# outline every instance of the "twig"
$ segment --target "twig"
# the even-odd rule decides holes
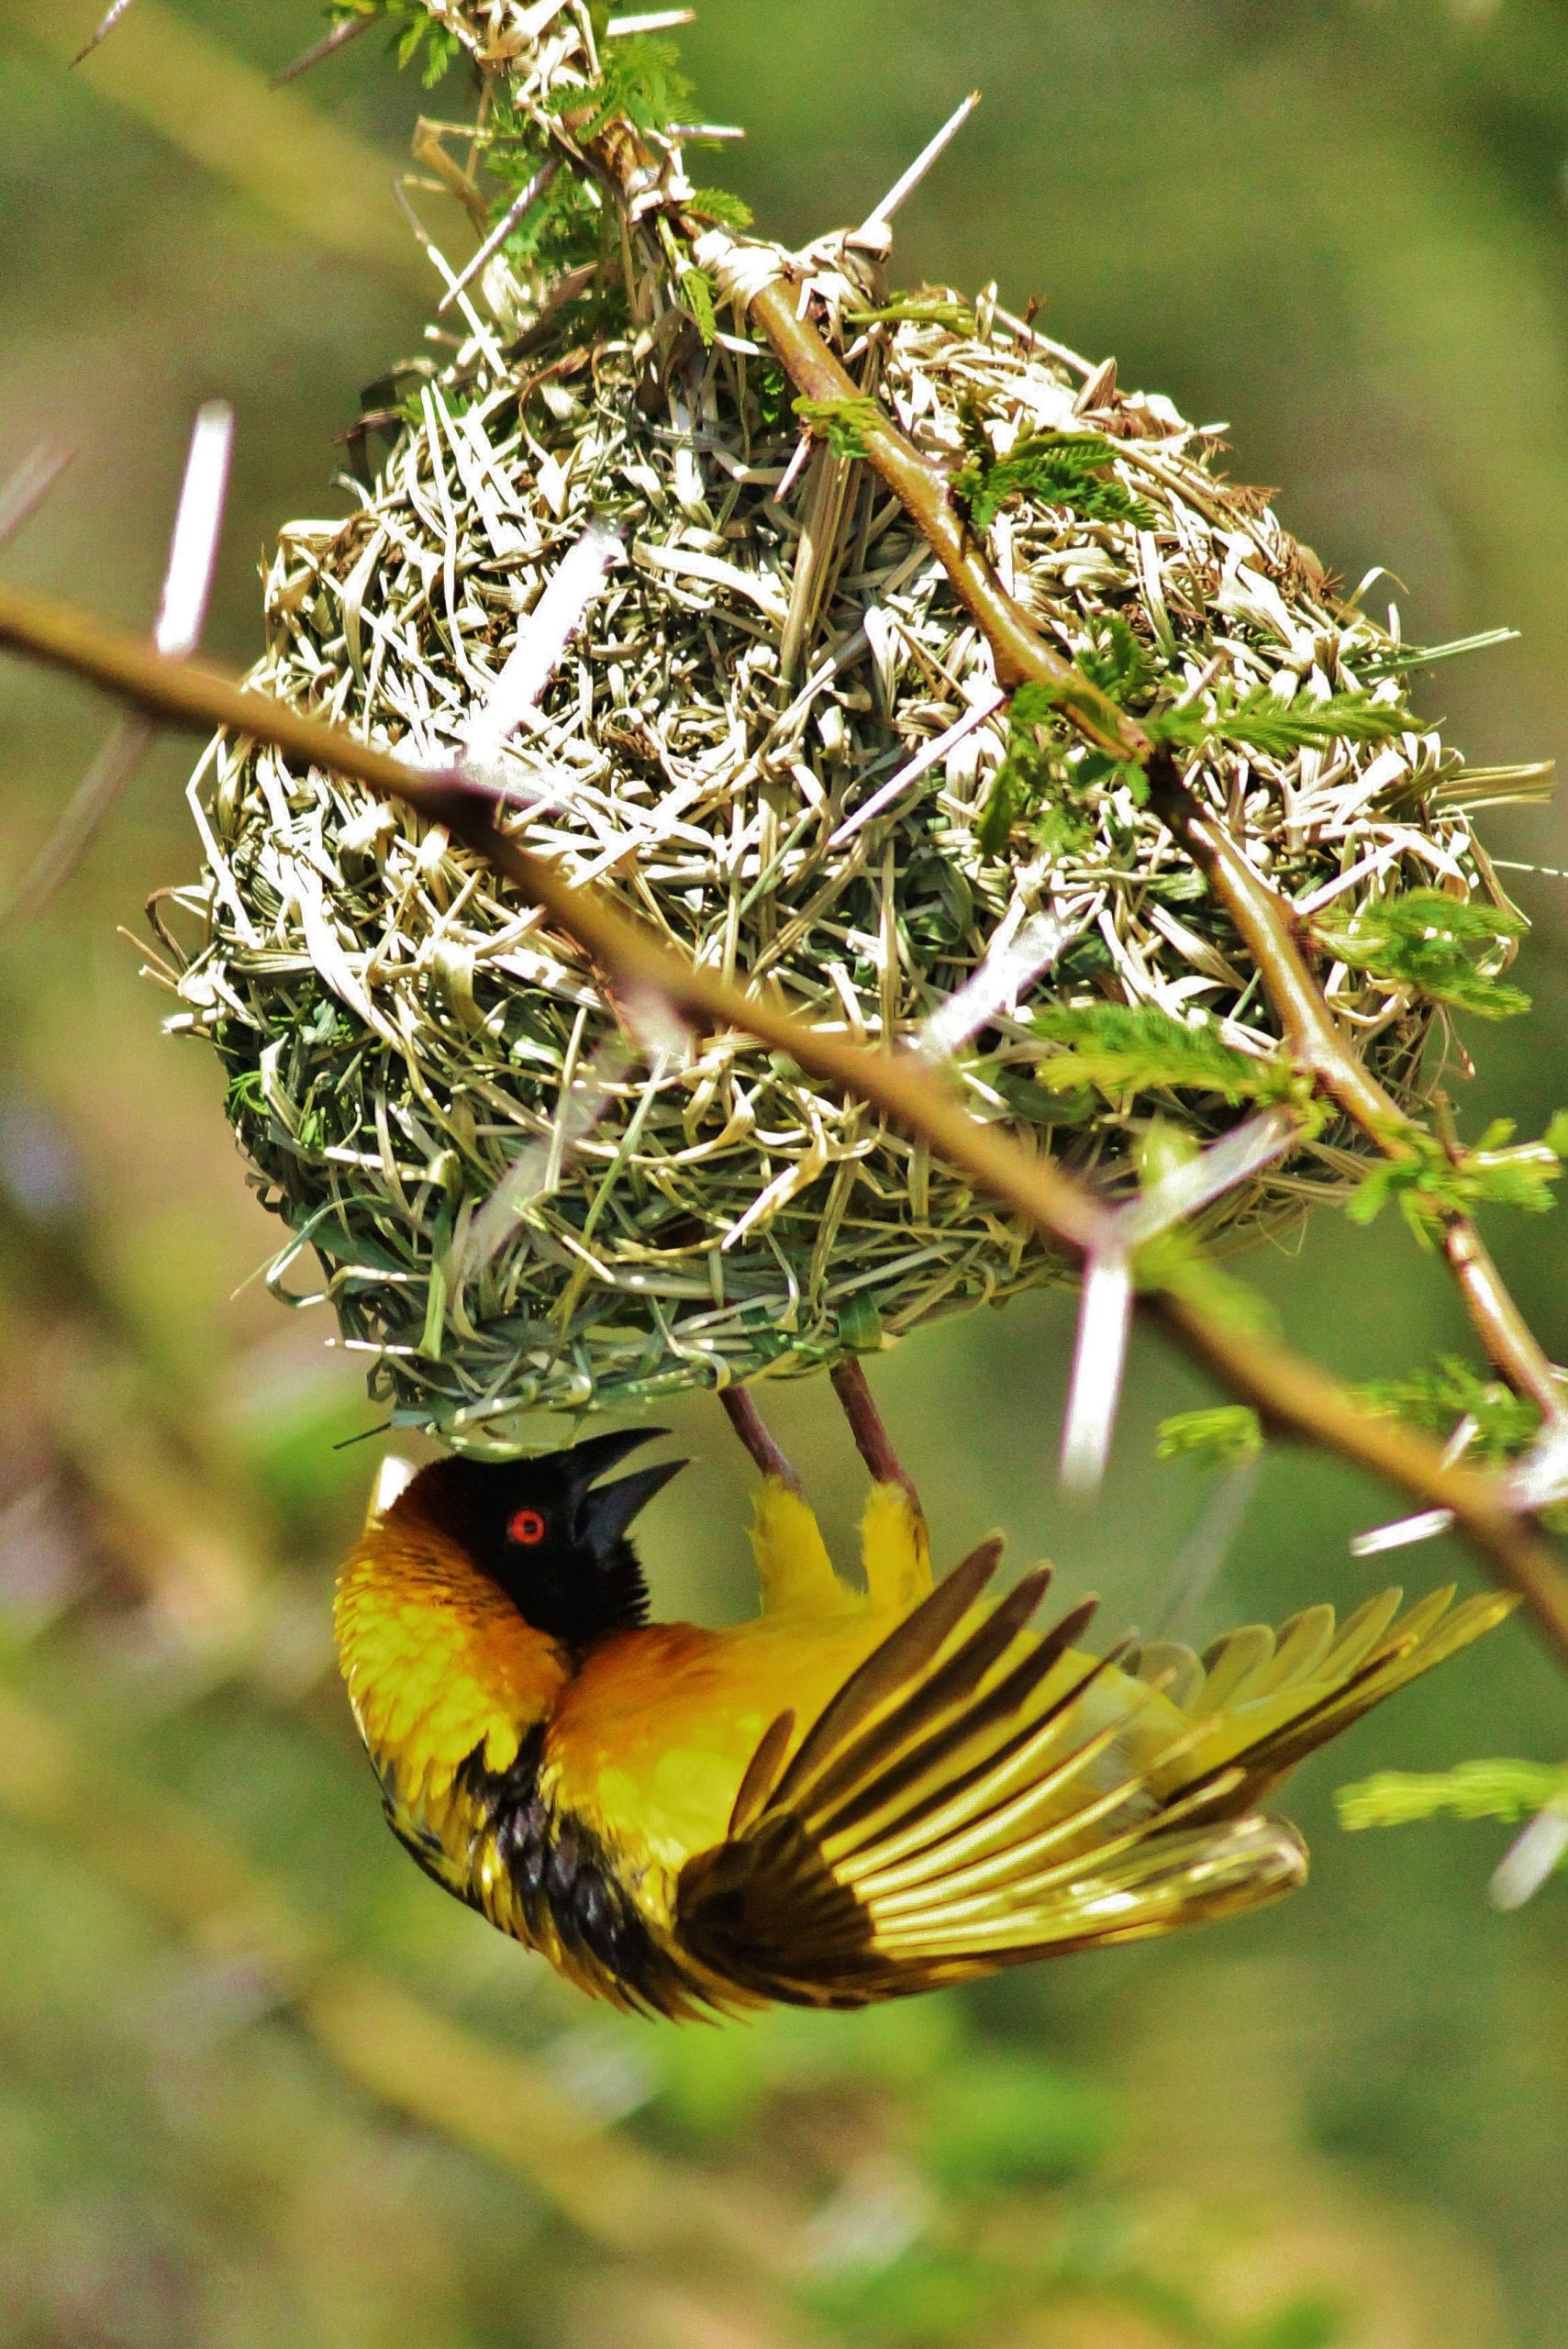
[[[763,1475],[775,1478],[798,1494],[802,1489],[798,1475],[765,1425],[748,1388],[733,1384],[720,1391],[719,1401],[742,1445]]]
[[[73,459],[76,451],[69,446],[42,444],[29,453],[0,485],[0,545],[4,545],[32,516]]]
[[[272,76],[269,86],[274,89],[280,88],[299,78],[372,28],[377,20],[373,15],[344,19],[334,27],[309,48]]]
[[[894,1483],[903,1486],[917,1514],[923,1514],[914,1482],[902,1465],[871,1394],[863,1369],[853,1356],[836,1365],[830,1373],[831,1384],[844,1411],[857,1449],[869,1473],[878,1483]]]
[[[574,887],[554,865],[531,854],[495,823],[493,798],[454,775],[435,775],[199,663],[171,662],[148,644],[50,598],[0,585],[0,643],[110,690],[160,720],[200,731],[224,729],[270,744],[288,757],[350,777],[448,827],[579,942],[617,989],[640,987],[661,996],[692,1022],[743,1030],[923,1139],[1059,1252],[1086,1257],[1104,1230],[1104,1210],[1050,1162],[968,1115],[913,1053],[872,1049],[807,1025],[784,1010],[772,993],[750,993],[669,952],[590,887]],[[1302,1436],[1375,1474],[1421,1506],[1445,1508],[1500,1580],[1524,1596],[1546,1635],[1568,1663],[1568,1577],[1553,1550],[1518,1512],[1498,1476],[1444,1463],[1438,1448],[1412,1429],[1362,1413],[1339,1384],[1281,1345],[1245,1333],[1206,1300],[1167,1288],[1140,1300],[1226,1388],[1258,1409],[1272,1429]]]

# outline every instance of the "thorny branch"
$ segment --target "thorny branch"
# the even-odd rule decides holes
[[[356,781],[446,827],[506,877],[590,955],[612,986],[653,991],[690,1021],[745,1030],[925,1140],[1064,1256],[1082,1261],[1100,1241],[1106,1210],[1049,1161],[969,1115],[914,1052],[873,1049],[813,1028],[790,1013],[772,992],[750,992],[667,950],[591,888],[574,886],[555,864],[532,854],[497,824],[493,796],[457,775],[425,773],[339,727],[313,718],[204,664],[169,660],[146,642],[49,597],[0,586],[0,644],[104,687],[162,722],[197,730],[228,729]],[[1445,1464],[1437,1447],[1411,1429],[1362,1414],[1336,1382],[1280,1344],[1238,1331],[1228,1315],[1171,1274],[1140,1301],[1229,1391],[1256,1408],[1273,1431],[1302,1436],[1373,1473],[1424,1507],[1446,1508],[1501,1582],[1519,1593],[1563,1661],[1568,1664],[1568,1574],[1496,1475]]]
[[[1064,716],[1094,744],[1146,769],[1152,805],[1229,911],[1255,961],[1294,1059],[1380,1151],[1399,1157],[1408,1152],[1409,1119],[1366,1069],[1338,1027],[1296,941],[1291,910],[1182,779],[1168,747],[1153,747],[1136,722],[1044,642],[957,514],[944,479],[888,419],[864,429],[866,461],[914,520],[992,646],[999,679],[1046,685]],[[1551,1365],[1507,1289],[1471,1219],[1451,1209],[1442,1218],[1446,1255],[1472,1322],[1496,1367],[1514,1389],[1531,1397],[1551,1419],[1563,1412],[1562,1394]],[[800,317],[796,289],[782,277],[752,296],[749,309],[799,391],[816,400],[865,399],[807,317]],[[736,245],[714,230],[697,241],[699,255],[734,285]]]
[[[874,415],[875,395],[853,380],[819,332],[802,296],[802,273],[776,247],[741,239],[683,211],[675,195],[668,203],[698,265],[765,336],[798,394],[817,403],[856,402],[867,464],[918,529],[991,646],[1000,684],[1045,685],[1064,717],[1095,746],[1146,769],[1152,804],[1234,920],[1254,960],[1294,1060],[1379,1151],[1396,1158],[1409,1154],[1411,1121],[1369,1073],[1337,1025],[1299,946],[1292,911],[1184,783],[1168,749],[1156,749],[1134,718],[1048,644],[1001,579],[953,502],[945,475],[913,446],[890,415]],[[1473,1221],[1449,1208],[1440,1216],[1445,1255],[1471,1322],[1494,1365],[1512,1388],[1535,1401],[1551,1422],[1564,1417],[1563,1392],[1550,1362],[1503,1282]],[[630,212],[650,199],[630,192],[660,175],[662,159],[622,120],[606,124],[577,141],[583,119],[567,115],[558,125],[574,156],[599,174]]]

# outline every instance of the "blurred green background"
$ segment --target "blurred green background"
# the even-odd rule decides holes
[[[1568,1889],[1504,1920],[1483,1898],[1501,1831],[1444,1826],[1348,1839],[1332,1823],[1331,1787],[1374,1768],[1568,1750],[1564,1687],[1515,1626],[1318,1760],[1293,1799],[1316,1848],[1311,1888],[1262,1919],[871,2015],[676,2032],[603,2017],[418,1877],[384,1831],[328,1653],[329,1581],[373,1472],[374,1417],[318,1313],[284,1316],[252,1276],[278,1236],[244,1189],[210,1059],[160,1036],[161,1002],[117,928],[196,863],[179,744],[161,749],[66,895],[0,941],[0,2343],[69,2349],[501,2349],[504,2343],[727,2349],[861,2342],[900,2349],[1557,2349],[1568,2336]],[[710,0],[684,43],[706,110],[751,132],[714,167],[787,239],[862,214],[973,82],[985,105],[900,222],[898,273],[1039,296],[1049,329],[1204,418],[1229,418],[1240,474],[1280,484],[1284,516],[1350,582],[1385,563],[1410,634],[1429,640],[1512,621],[1520,644],[1436,673],[1423,697],[1478,761],[1568,752],[1568,6],[1521,0]],[[8,573],[146,625],[194,406],[218,394],[239,407],[238,469],[208,646],[239,662],[258,650],[256,557],[285,518],[338,507],[330,479],[359,389],[419,342],[430,284],[390,194],[420,106],[461,108],[456,82],[423,100],[369,40],[279,97],[264,80],[319,31],[314,0],[143,0],[90,64],[65,71],[98,0],[0,0],[0,476],[43,438],[80,446],[72,473],[5,558]],[[944,1559],[993,1525],[1106,1596],[1108,1620],[1157,1627],[1184,1545],[1246,1512],[1195,1632],[1367,1588],[1345,1537],[1393,1510],[1385,1496],[1319,1460],[1273,1455],[1250,1490],[1151,1460],[1154,1421],[1206,1396],[1167,1354],[1140,1342],[1106,1497],[1085,1514],[1051,1488],[1073,1306],[1058,1297],[953,1325],[874,1366],[879,1397],[921,1481]],[[1251,1263],[1296,1341],[1355,1375],[1397,1372],[1464,1338],[1440,1277],[1398,1231],[1331,1223]],[[647,1546],[664,1612],[743,1610],[745,1467],[708,1400],[669,1414],[696,1464],[651,1515]],[[1521,967],[1534,1018],[1480,1038],[1467,1121],[1504,1108],[1533,1133],[1565,1098],[1562,882],[1515,875],[1538,928]],[[0,673],[3,864],[19,872],[102,738],[103,708],[11,665]],[[772,1409],[841,1538],[858,1504],[859,1471],[825,1392],[793,1386]],[[1552,1219],[1493,1235],[1549,1349],[1568,1353],[1564,1238]],[[1500,855],[1568,865],[1559,813],[1496,820]],[[1472,1567],[1430,1547],[1400,1562],[1416,1586]]]

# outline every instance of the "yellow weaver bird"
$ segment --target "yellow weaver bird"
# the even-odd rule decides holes
[[[1398,1591],[1370,1599],[1340,1626],[1329,1606],[1222,1636],[1203,1657],[1168,1642],[1095,1658],[1076,1647],[1095,1608],[1085,1600],[1042,1633],[1028,1628],[1050,1577],[1041,1567],[998,1601],[985,1598],[1002,1545],[988,1540],[933,1587],[923,1520],[900,1485],[874,1486],[862,1521],[863,1591],[836,1575],[809,1508],[781,1478],[762,1483],[752,1532],[762,1604],[755,1620],[724,1630],[647,1622],[648,1592],[627,1528],[683,1462],[651,1467],[601,1486],[595,1480],[655,1431],[601,1436],[562,1453],[497,1464],[450,1457],[425,1468],[368,1528],[339,1578],[336,1620],[341,1667],[394,1831],[428,1874],[584,1987],[620,2007],[673,2017],[779,2001],[848,2008],[1251,1909],[1303,1881],[1307,1856],[1294,1828],[1257,1809],[1302,1755],[1501,1619],[1512,1600],[1434,1593],[1400,1617]]]

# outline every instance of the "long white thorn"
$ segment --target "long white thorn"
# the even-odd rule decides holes
[[[873,792],[870,797],[838,827],[828,844],[831,850],[840,846],[897,798],[907,786],[939,763],[951,747],[1000,708],[1006,696],[998,686],[987,685],[961,718],[927,743]],[[782,482],[774,493],[775,500],[782,499],[785,486]]]
[[[1568,1851],[1568,1802],[1551,1804],[1533,1818],[1518,1837],[1494,1872],[1487,1890],[1494,1905],[1504,1912],[1518,1909],[1535,1895]]]
[[[438,305],[437,316],[443,315],[506,243],[534,202],[545,192],[561,168],[561,158],[550,158],[524,186],[461,273],[457,275]]]
[[[1133,1302],[1133,1277],[1129,1257],[1118,1251],[1091,1255],[1085,1267],[1069,1397],[1064,1421],[1061,1460],[1061,1481],[1064,1489],[1080,1497],[1093,1496],[1103,1481],[1120,1393]]]
[[[88,40],[71,61],[72,66],[81,64],[108,35],[128,12],[133,0],[115,0]]]
[[[1240,1461],[1221,1477],[1197,1523],[1174,1559],[1169,1574],[1167,1608],[1153,1635],[1162,1640],[1177,1638],[1205,1600],[1223,1569],[1232,1549],[1258,1483],[1262,1464],[1260,1454]]]
[[[550,1133],[526,1145],[473,1217],[462,1253],[461,1276],[466,1280],[482,1272],[506,1244],[532,1209],[543,1205],[560,1186],[568,1159],[601,1121],[609,1108],[614,1087],[625,1074],[628,1055],[619,1039],[613,1039],[578,1070],[561,1095]]]
[[[1518,1509],[1533,1511],[1568,1497],[1568,1414],[1561,1407],[1555,1415],[1544,1422],[1529,1450],[1508,1468],[1504,1481],[1510,1498]]]
[[[195,649],[205,622],[223,518],[233,437],[234,412],[226,402],[209,402],[198,411],[192,434],[153,634],[158,650],[170,658],[184,659]],[[97,831],[136,775],[155,734],[153,724],[139,714],[120,718],[67,806],[50,836],[25,873],[6,908],[8,917],[33,918],[45,907],[75,869]]]
[[[469,724],[463,763],[483,780],[528,712],[536,706],[623,545],[618,532],[604,524],[589,523],[560,562],[530,613],[521,621],[516,641],[488,696]]]
[[[199,642],[208,606],[227,495],[234,433],[234,409],[225,401],[204,403],[195,420],[153,636],[159,651],[172,658],[186,658]]]
[[[696,11],[691,8],[678,7],[667,9],[628,14],[611,17],[606,28],[606,38],[612,39],[646,35],[677,28],[694,21]]]
[[[1352,1537],[1349,1545],[1351,1555],[1362,1558],[1373,1556],[1392,1549],[1413,1545],[1436,1537],[1450,1530],[1454,1520],[1452,1510],[1440,1508],[1419,1512],[1399,1520],[1388,1523]]]
[[[1177,1222],[1187,1219],[1244,1182],[1287,1152],[1299,1136],[1294,1115],[1284,1108],[1273,1108],[1250,1118],[1224,1138],[1181,1164],[1116,1214],[1116,1228],[1119,1243],[1130,1252]]]
[[[933,1063],[946,1060],[1000,1011],[1013,1012],[1021,995],[1052,964],[1082,927],[1065,924],[1051,912],[1028,916],[1007,944],[991,949],[969,978],[925,1021],[918,1033],[917,1051]]]
[[[862,236],[874,233],[877,228],[888,224],[901,205],[916,188],[963,126],[979,103],[981,95],[977,89],[967,96],[895,183],[879,205],[867,215],[860,232]]]
[[[344,19],[286,65],[271,76],[269,86],[276,90],[299,78],[355,39],[373,29],[377,20],[373,15]]]

